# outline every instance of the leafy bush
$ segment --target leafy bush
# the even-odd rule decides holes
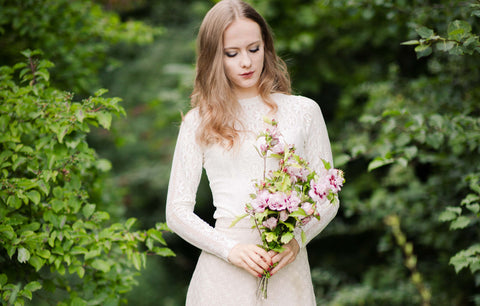
[[[153,28],[141,22],[133,20],[122,20],[117,13],[106,10],[99,4],[91,0],[0,0],[0,65],[7,65],[20,61],[19,52],[26,49],[42,49],[56,64],[51,82],[58,88],[73,90],[82,94],[92,92],[99,84],[98,74],[99,70],[104,68],[106,63],[113,67],[120,63],[107,56],[107,52],[114,47],[120,48],[126,44],[144,45],[153,41],[154,37],[163,31],[159,28]]]
[[[26,51],[22,53],[28,60],[12,67],[4,66],[0,68],[0,287],[1,299],[5,304],[23,305],[26,299],[31,300],[33,291],[38,293],[38,299],[46,298],[49,304],[53,304],[52,299],[61,301],[59,305],[104,305],[118,304],[136,282],[134,278],[136,271],[145,266],[147,253],[165,256],[174,255],[166,246],[161,233],[167,229],[164,224],[158,223],[155,228],[144,231],[131,231],[135,218],[120,223],[107,212],[118,206],[119,196],[115,189],[109,188],[107,172],[112,168],[109,161],[98,157],[85,141],[91,126],[111,127],[112,115],[125,114],[117,98],[103,98],[104,90],[97,91],[94,96],[76,103],[71,93],[60,91],[49,85],[51,61],[34,59],[40,52]],[[57,291],[47,296],[46,291]]]

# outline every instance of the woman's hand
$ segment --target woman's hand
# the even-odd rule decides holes
[[[270,255],[262,248],[256,245],[252,244],[238,244],[232,248],[228,257],[229,261],[236,266],[244,269],[251,274],[256,277],[261,277],[265,271],[269,270],[272,264],[272,259]]]
[[[268,252],[272,259],[274,266],[277,262],[278,263],[269,274],[273,275],[290,263],[294,261],[300,249],[299,245],[295,238],[288,243],[284,245],[283,244],[284,251],[280,253],[274,252],[275,251],[270,251]]]

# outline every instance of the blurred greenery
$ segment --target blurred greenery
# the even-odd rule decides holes
[[[319,103],[326,119],[334,154],[335,166],[345,170],[347,183],[341,194],[341,208],[337,217],[308,247],[318,305],[480,305],[480,250],[479,246],[480,150],[480,64],[478,39],[480,10],[480,1],[338,0],[250,0],[265,17],[275,33],[277,51],[286,61],[291,72],[295,92],[312,98]],[[74,8],[62,12],[68,2],[82,8],[82,1],[45,1],[40,11],[33,0],[10,5],[12,1],[0,0],[0,63],[11,65],[18,61],[19,51],[27,48],[42,48],[47,58],[56,63],[51,82],[62,89],[91,94],[93,88],[103,87],[109,89],[108,95],[122,97],[127,118],[113,120],[110,131],[94,129],[87,139],[101,157],[112,161],[112,172],[124,217],[138,217],[138,226],[145,229],[164,219],[164,208],[171,158],[182,113],[188,112],[195,60],[195,36],[202,18],[215,1],[195,0],[165,1],[141,0],[103,0],[89,5],[106,9],[109,17],[93,31],[81,26],[93,21]],[[147,267],[138,278],[139,284],[126,296],[132,305],[183,305],[185,292],[199,252],[172,233],[166,236],[169,247],[177,253],[175,258],[149,257]],[[197,213],[210,222],[212,210],[207,180],[203,178],[198,194]],[[116,30],[107,27],[116,20],[133,24]],[[68,20],[78,25],[66,35],[61,32]],[[121,43],[115,38],[124,36]]]

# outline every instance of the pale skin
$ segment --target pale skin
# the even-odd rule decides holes
[[[264,45],[259,25],[250,19],[241,18],[234,21],[227,28],[224,33],[223,39],[224,55],[224,64],[226,75],[233,85],[235,94],[238,99],[242,99],[251,98],[259,95],[259,91],[258,86],[263,68],[264,58]],[[267,252],[262,248],[254,244],[238,244],[233,247],[229,254],[228,259],[232,264],[245,270],[252,275],[256,277],[261,277],[265,271],[269,271],[272,276],[289,264],[294,261],[300,249],[298,242],[294,238],[291,241],[283,246],[284,251],[280,253],[272,251]]]

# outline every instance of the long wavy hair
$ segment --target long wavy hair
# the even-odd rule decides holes
[[[226,75],[223,60],[224,55],[223,44],[223,35],[228,26],[237,19],[246,18],[256,22],[260,28],[264,45],[264,65],[259,82],[259,94],[264,103],[268,105],[274,113],[277,109],[277,104],[269,97],[273,93],[281,93],[290,94],[291,88],[290,80],[286,65],[277,55],[274,48],[272,33],[263,17],[248,4],[239,0],[222,0],[210,9],[202,21],[197,38],[197,51],[196,74],[193,91],[191,97],[192,107],[198,107],[201,120],[201,124],[197,134],[197,139],[201,144],[206,145],[217,143],[229,149],[233,147],[239,136],[239,131],[238,113],[240,106],[234,93],[234,87]]]

